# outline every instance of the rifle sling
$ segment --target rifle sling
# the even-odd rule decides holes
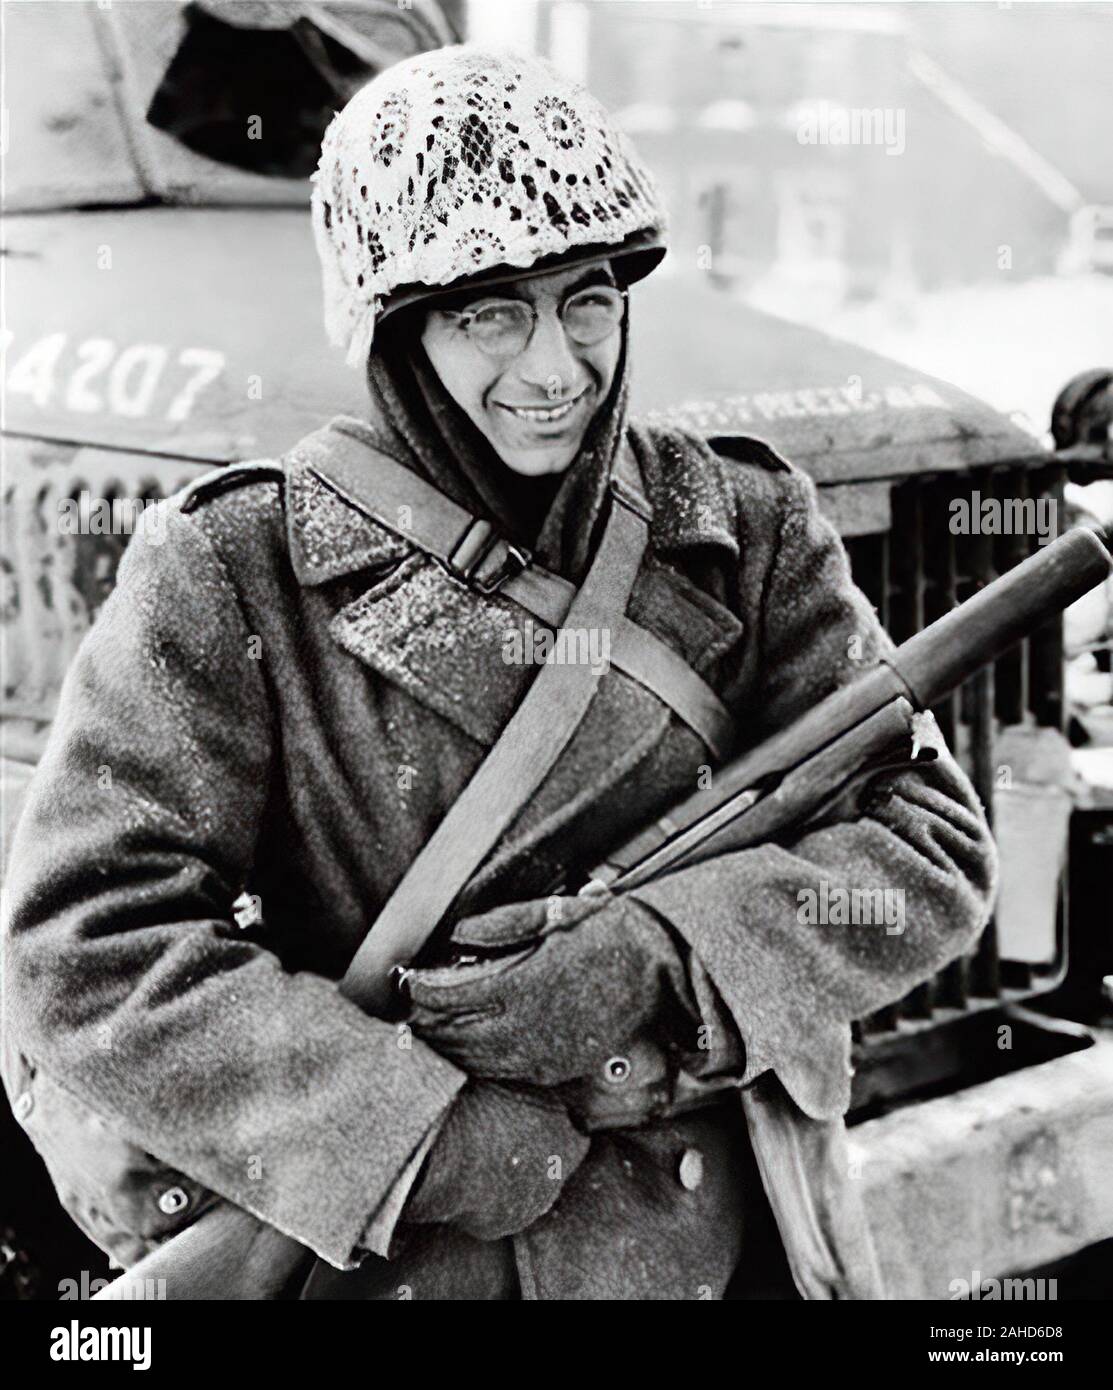
[[[453,576],[484,594],[498,593],[520,605],[550,628],[578,625],[568,620],[577,589],[568,581],[530,562],[527,554],[498,536],[488,522],[475,517],[385,452],[337,424],[312,433],[297,446],[297,455],[308,460],[316,477],[355,508],[441,563]],[[678,653],[620,612],[613,622],[610,661],[667,705],[701,738],[716,760],[724,760],[733,743],[734,728],[731,716],[715,692]],[[638,496],[650,516],[636,468],[626,446],[619,453],[614,485]],[[410,516],[413,522],[402,528],[399,517]]]
[[[410,963],[432,934],[457,896],[550,770],[581,723],[602,675],[587,663],[561,665],[544,663],[519,705],[475,773],[410,866],[361,944],[340,985],[344,993],[369,1012],[381,1013],[390,1000],[391,970]],[[612,483],[610,511],[600,546],[584,581],[568,609],[569,626],[598,629],[611,627],[624,611],[648,541],[647,505],[618,479]]]

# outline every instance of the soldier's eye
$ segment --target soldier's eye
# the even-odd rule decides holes
[[[514,301],[501,301],[484,305],[469,311],[469,316],[474,324],[482,331],[486,332],[510,327],[519,324],[523,317],[523,305]]]
[[[464,323],[471,340],[483,350],[495,356],[512,356],[524,350],[532,331],[533,317],[531,307],[520,301],[507,300],[486,303],[464,313]]]
[[[598,287],[588,288],[571,295],[563,307],[562,318],[570,337],[581,345],[592,345],[601,341],[617,329],[622,320],[625,308],[625,299],[619,289],[603,285]]]

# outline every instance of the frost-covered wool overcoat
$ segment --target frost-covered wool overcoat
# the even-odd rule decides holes
[[[461,588],[441,566],[337,497],[310,470],[288,461],[284,470],[233,471],[164,504],[164,525],[132,539],[112,594],[74,663],[13,846],[4,969],[4,1074],[10,1096],[78,1223],[126,1265],[224,1195],[342,1267],[466,1078],[457,1067],[342,997],[335,984],[400,877],[490,747],[536,671],[501,659],[506,630],[525,616],[510,600]],[[996,868],[992,842],[970,785],[946,752],[933,765],[884,774],[841,819],[784,843],[737,851],[674,874],[639,892],[685,939],[745,1041],[742,1104],[598,1136],[552,1212],[514,1243],[525,1297],[692,1298],[720,1294],[738,1252],[739,1186],[758,1170],[804,1297],[877,1297],[876,1269],[843,1150],[851,1020],[891,1001],[972,945],[987,916]],[[629,427],[653,513],[650,544],[627,611],[704,675],[737,718],[740,749],[782,727],[874,659],[886,641],[806,477],[755,440],[720,451],[680,431]],[[690,790],[710,754],[657,697],[612,667],[569,747],[477,878],[470,901],[478,907],[544,894],[561,866],[586,863]],[[821,886],[903,890],[905,931],[801,923],[799,893]],[[436,1293],[403,1249],[390,1279],[421,1297]],[[232,904],[246,890],[260,904],[262,921],[239,925]]]

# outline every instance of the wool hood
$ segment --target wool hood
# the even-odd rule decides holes
[[[445,390],[419,339],[420,312],[411,309],[385,325],[369,356],[367,372],[370,399],[368,422],[373,442],[464,507],[490,521],[505,538],[529,549],[538,563],[577,582],[586,570],[599,521],[604,517],[608,482],[625,425],[628,389],[628,315],[623,327],[623,345],[613,382],[587,430],[578,456],[559,476],[532,478],[514,472],[503,463],[492,446]]]

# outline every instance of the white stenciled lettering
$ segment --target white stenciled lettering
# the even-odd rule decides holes
[[[159,408],[156,402],[165,378],[172,393],[165,407],[165,419],[176,422],[189,418],[201,393],[223,374],[227,360],[221,351],[197,347],[181,349],[175,365],[186,372],[184,381],[167,372],[169,348],[159,343],[137,343],[120,346],[110,338],[90,337],[67,347],[68,336],[63,331],[42,336],[20,355],[14,356],[6,377],[7,392],[13,397],[23,397],[36,407],[46,408],[57,399],[64,410],[87,415],[107,413],[127,418],[142,418]],[[6,335],[5,348],[13,341],[10,330]]]

